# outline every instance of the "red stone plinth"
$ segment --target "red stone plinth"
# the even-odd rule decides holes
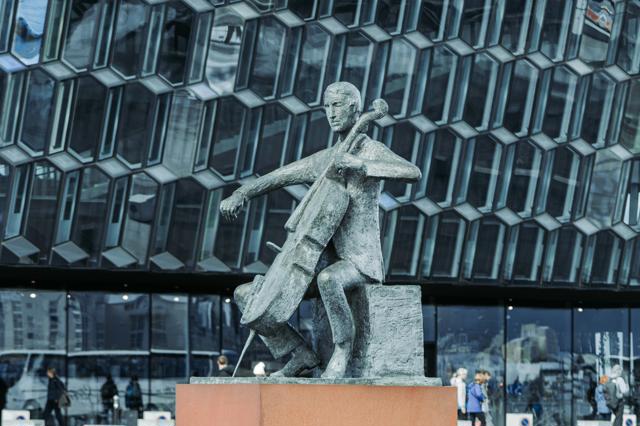
[[[456,426],[456,390],[450,387],[341,385],[309,384],[192,384],[177,386],[177,426]]]

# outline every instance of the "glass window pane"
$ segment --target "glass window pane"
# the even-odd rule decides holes
[[[224,176],[229,176],[234,174],[236,167],[236,159],[240,146],[246,108],[234,98],[224,98],[219,101],[218,109],[217,124],[214,132],[213,141],[213,148],[211,152],[210,166]]]
[[[515,62],[512,73],[510,77],[510,88],[503,93],[508,96],[504,110],[499,112],[498,122],[506,128],[517,135],[522,136],[529,133],[530,122],[533,110],[533,106],[538,76],[538,70],[526,60],[520,60]]]
[[[574,0],[567,0],[561,3],[546,0],[536,6],[535,18],[532,22],[533,28],[530,42],[532,50],[538,49],[553,61],[559,61],[563,59],[567,41],[568,32],[570,27],[567,23],[569,22],[574,10]]]
[[[584,236],[572,227],[565,226],[553,232],[550,237],[550,250],[549,257],[546,262],[546,274],[552,273],[551,277],[545,275],[545,281],[550,281],[554,283],[576,284],[578,278],[578,274],[581,264],[584,240]]]
[[[11,170],[10,166],[3,161],[0,161],[0,211],[6,211],[8,208],[7,203],[10,199],[9,188],[11,180]],[[4,228],[5,223],[7,219],[5,215],[0,215],[0,230]]]
[[[597,72],[592,75],[590,89],[587,96],[585,104],[585,109],[581,121],[582,126],[580,136],[590,143],[600,147],[604,147],[614,99],[615,90],[615,83],[604,72]]]
[[[535,223],[530,222],[526,222],[512,229],[510,237],[507,260],[505,266],[505,278],[510,280],[526,282],[532,282],[537,281],[543,252],[544,234],[544,230]]]
[[[466,198],[469,203],[482,211],[488,211],[492,206],[498,177],[500,169],[500,163],[502,147],[487,136],[479,136],[473,143],[473,161],[471,170],[469,174],[467,194]]]
[[[349,82],[360,88],[363,93],[366,93],[366,82],[368,81],[369,69],[372,59],[374,44],[365,36],[359,32],[349,32],[347,35],[345,60],[342,69],[342,75],[340,80]]]
[[[30,73],[28,81],[26,100],[23,115],[23,122],[21,136],[21,140],[30,149],[36,153],[42,153],[46,147],[49,136],[49,124],[50,118],[53,112],[53,100],[55,83],[54,80],[41,70],[37,69]]]
[[[220,353],[221,327],[221,295],[197,295],[191,297],[191,304],[189,313],[190,317],[190,324],[191,351],[200,355],[204,352],[209,356],[214,356]]]
[[[48,4],[48,0],[19,0],[16,14],[12,53],[27,65],[32,65],[38,63],[40,59],[40,53],[45,26],[47,8]]]
[[[616,283],[617,277],[617,273],[620,261],[622,246],[621,240],[611,232],[605,231],[596,234],[591,237],[587,245],[587,249],[584,262],[583,276],[583,280],[592,284],[607,284],[612,285]]]
[[[571,424],[572,375],[571,360],[571,310],[564,309],[529,308],[516,306],[507,313],[507,344],[506,348],[507,364],[506,379],[507,413],[533,413],[536,425],[549,426],[557,424]]]
[[[397,39],[392,42],[390,56],[383,93],[383,98],[389,103],[389,113],[395,116],[405,115],[407,111],[412,80],[415,66],[416,56],[416,50],[407,42],[401,39]]]
[[[623,377],[629,384],[629,309],[603,309],[579,308],[574,310],[573,361],[572,368],[574,372],[573,391],[573,407],[575,419],[580,420],[590,419],[594,412],[594,407],[586,396],[593,393],[599,382],[600,377],[604,375],[610,376],[614,365],[620,365],[624,368]]]
[[[464,106],[463,118],[469,124],[481,130],[488,128],[489,124],[497,79],[499,65],[490,56],[481,53],[473,56],[472,69],[470,73]]]
[[[213,254],[231,268],[235,268],[239,267],[241,253],[247,217],[247,207],[244,207],[239,213],[237,219],[233,221],[218,220],[218,225]],[[225,187],[222,191],[222,195],[221,200],[231,195],[237,186],[233,185]],[[216,217],[219,219],[218,206],[211,212],[215,212]]]
[[[215,14],[209,45],[209,51],[206,68],[206,77],[211,87],[218,93],[222,95],[232,92],[234,88],[236,73],[240,56],[241,45],[244,28],[244,20],[242,16],[232,8],[224,8],[224,13],[220,12]]]
[[[505,1],[504,14],[502,21],[502,35],[499,43],[514,54],[518,55],[524,53],[530,23],[533,4],[533,0],[511,0]]]
[[[146,36],[146,24],[148,8],[141,0],[121,0],[117,17],[112,60],[112,67],[126,77],[134,77],[140,70],[141,63],[139,57],[145,46]]]
[[[509,186],[509,192],[507,200],[507,206],[525,217],[531,215],[540,168],[542,156],[539,148],[532,144],[526,141],[519,141],[515,147],[515,163],[513,166]]]
[[[265,174],[281,166],[285,152],[289,147],[287,143],[289,136],[289,127],[291,124],[291,115],[282,108],[276,104],[268,104],[264,109],[262,124],[262,132],[260,142],[257,148],[256,160],[254,171],[260,175]]]
[[[303,101],[309,104],[319,104],[322,95],[321,91],[324,86],[323,82],[326,65],[328,57],[331,39],[319,24],[311,24],[306,26],[303,35],[303,41],[301,53],[295,94]]]
[[[192,94],[185,90],[182,90],[174,92],[169,118],[167,125],[163,164],[178,176],[189,176],[193,170],[193,163],[201,128],[201,121],[203,117],[204,107],[204,103],[200,101]]]
[[[571,220],[574,202],[574,196],[576,192],[579,177],[580,159],[576,153],[565,147],[560,147],[554,151],[553,161],[546,203],[546,211],[562,222]]]
[[[426,91],[429,95],[425,97],[423,112],[428,118],[439,124],[448,122],[451,103],[452,99],[458,59],[456,55],[444,46],[433,47],[432,56],[431,67]]]
[[[12,26],[12,21],[14,9],[17,0],[6,0],[0,4],[0,52],[4,52],[8,49],[9,45]]]
[[[423,276],[457,278],[461,259],[466,230],[466,222],[452,211],[447,211],[431,219],[428,226],[427,237],[424,244],[422,272]]]
[[[637,34],[640,29],[640,5],[635,1],[629,1],[624,16],[623,30],[620,36],[620,42],[618,52],[617,64],[630,74],[637,74],[640,70],[640,45]]]
[[[500,270],[503,249],[505,242],[505,234],[506,226],[495,218],[489,217],[475,222],[470,226],[470,234],[467,241],[465,260],[465,278],[497,280]]]
[[[392,150],[396,154],[413,163],[415,163],[416,152],[421,144],[421,134],[408,122],[402,122],[392,127],[387,128],[383,138],[385,142]],[[388,192],[400,200],[408,200],[410,196],[412,185],[402,182],[389,180],[384,183],[384,190]]]
[[[158,73],[165,78],[172,84],[180,84],[184,82],[186,69],[193,14],[189,8],[180,1],[173,1],[168,3],[163,33],[158,66]]]
[[[103,8],[103,0],[72,0],[67,34],[65,40],[63,58],[76,69],[84,69],[88,67],[92,60],[92,55],[97,33],[96,29],[101,12]]]
[[[31,418],[41,420],[47,388],[46,368],[51,367],[55,368],[59,377],[66,382],[65,356],[66,340],[66,311],[67,301],[66,294],[59,292],[4,290],[0,293],[0,385],[6,385],[6,409],[16,410],[33,409]]]
[[[93,161],[97,147],[100,140],[99,135],[105,115],[105,100],[107,96],[107,89],[92,77],[86,76],[78,79],[77,84],[75,107],[73,115],[69,145],[70,150],[76,153],[81,160],[88,161]]]
[[[250,87],[259,95],[266,98],[275,96],[277,83],[280,71],[280,66],[284,55],[285,35],[286,35],[284,27],[273,17],[266,17],[260,21],[260,28],[257,36],[253,59],[250,83]]]
[[[59,188],[60,184],[61,174],[56,168],[45,162],[37,163],[33,166],[32,188],[29,203],[28,215],[26,223],[26,230],[25,235],[28,240],[40,249],[39,258],[39,262],[47,264],[49,257],[49,249],[51,248],[57,210],[57,201]]]
[[[199,225],[201,218],[204,200],[206,193],[204,189],[192,179],[183,179],[177,182],[176,190],[175,203],[173,207],[172,218],[167,246],[167,250],[189,267],[193,266],[195,259],[195,248],[194,241],[197,241]]]
[[[589,190],[589,195],[587,207],[587,217],[596,223],[603,227],[612,225],[612,217],[615,209],[616,199],[621,182],[621,178],[622,162],[619,157],[609,150],[599,150],[596,154],[594,167]]]
[[[132,181],[132,186],[128,202],[128,209],[125,218],[125,222],[122,241],[122,246],[133,255],[137,258],[139,265],[144,265],[147,259],[152,226],[155,217],[156,203],[158,195],[158,184],[145,174],[140,173],[133,176]]]
[[[91,264],[95,266],[99,259],[99,255],[102,248],[102,241],[105,224],[107,210],[109,187],[109,181],[108,177],[96,168],[88,168],[84,170],[82,178],[81,191],[76,210],[76,215],[72,240],[80,247],[89,254]]]
[[[418,22],[418,30],[433,41],[443,40],[446,23],[448,7],[448,0],[424,0],[421,5],[419,21]]]
[[[474,380],[474,372],[481,370],[487,370],[491,375],[487,384],[489,414],[497,425],[501,425],[504,417],[503,395],[505,359],[503,350],[504,342],[504,308],[496,306],[445,306],[437,306],[437,374],[442,380],[444,384],[449,385],[454,372],[461,368],[468,369],[468,376],[465,384],[470,385]]]
[[[405,206],[387,214],[387,219],[384,227],[385,231],[383,242],[385,254],[385,259],[388,259],[386,268],[388,275],[408,275],[412,276],[416,275],[419,264],[420,247],[423,240],[423,233],[425,222],[425,216],[412,206]]]
[[[586,6],[581,34],[579,58],[593,66],[603,66],[607,57],[608,48],[611,38],[611,32],[617,15],[613,4],[609,2],[589,2]]]
[[[426,195],[432,200],[439,203],[443,206],[450,204],[452,200],[454,183],[461,147],[461,141],[457,136],[448,130],[438,130],[435,134],[435,139],[432,150],[430,153],[430,162],[427,170]]]
[[[553,75],[549,90],[543,107],[542,130],[545,134],[559,142],[563,142],[567,140],[572,109],[574,105],[574,101],[578,79],[576,75],[569,71],[564,67],[558,67],[553,69]],[[536,131],[538,126],[536,124]]]
[[[491,0],[465,0],[462,12],[462,21],[460,37],[475,48],[480,48],[484,46],[491,15],[492,2],[495,8],[499,7],[498,3]]]
[[[626,102],[624,109],[624,113],[620,127],[620,142],[632,152],[637,154],[640,153],[640,80],[632,80],[629,84],[629,89]]]
[[[125,86],[123,100],[118,129],[118,143],[117,152],[126,162],[135,167],[140,167],[145,157],[147,144],[151,135],[154,111],[155,112],[154,95],[139,83],[135,83]]]

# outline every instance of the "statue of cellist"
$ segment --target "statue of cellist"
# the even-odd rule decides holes
[[[422,176],[419,168],[394,153],[380,142],[370,139],[362,130],[366,128],[362,112],[360,91],[348,82],[337,82],[328,86],[324,94],[324,106],[331,129],[338,135],[338,142],[333,146],[287,165],[242,186],[221,203],[220,210],[227,219],[233,219],[250,199],[289,185],[307,183],[317,185],[321,179],[330,180],[335,187],[327,191],[319,208],[306,206],[307,210],[321,211],[325,209],[338,220],[327,236],[327,249],[331,248],[333,263],[314,274],[320,296],[324,304],[332,331],[334,350],[323,374],[322,378],[341,378],[345,376],[354,343],[355,331],[353,316],[345,294],[359,286],[382,283],[385,277],[381,247],[378,204],[383,180],[417,181]],[[309,347],[298,332],[288,322],[289,317],[281,317],[275,320],[258,317],[247,325],[256,330],[276,359],[292,354],[286,365],[272,376],[296,376],[319,365],[319,358]],[[253,284],[240,285],[235,292],[235,300],[243,314],[244,323],[250,297],[255,297],[256,279]],[[283,250],[295,239],[295,225],[287,222],[289,234]],[[342,202],[337,198],[343,191],[346,202],[339,216],[331,209]],[[304,279],[302,286],[307,288],[312,282]],[[281,268],[277,258],[271,268]],[[313,264],[305,270],[319,270]],[[308,193],[303,202],[314,195]],[[285,314],[290,315],[297,305]],[[306,249],[294,252],[307,253]],[[292,216],[305,206],[300,206]],[[264,305],[267,312],[271,305]],[[285,288],[291,283],[283,282]],[[336,201],[331,200],[335,193]]]

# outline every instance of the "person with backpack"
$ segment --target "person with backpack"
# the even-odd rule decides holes
[[[607,405],[607,401],[605,395],[605,389],[606,385],[609,381],[608,376],[604,375],[599,378],[599,383],[595,390],[596,414],[596,418],[599,420],[611,420],[611,410]]]
[[[125,393],[125,404],[127,409],[137,411],[139,417],[143,409],[143,401],[141,389],[136,375],[133,375],[130,381],[127,386]]]
[[[64,420],[61,411],[61,406],[60,402],[62,398],[66,397],[66,389],[64,384],[57,375],[55,368],[51,367],[47,369],[48,382],[47,391],[47,399],[43,415],[47,426],[54,424],[57,422],[58,426],[64,426]],[[55,422],[53,421],[52,412],[55,414]]]
[[[106,382],[102,386],[100,391],[103,407],[103,414],[107,422],[112,421],[114,413],[114,397],[118,395],[118,390],[116,385],[111,375],[107,375]]]
[[[469,385],[467,393],[467,412],[472,425],[475,426],[476,422],[476,419],[480,420],[481,426],[486,426],[486,418],[482,408],[485,397],[482,386],[484,380],[481,372],[476,372],[473,383]]]
[[[604,388],[604,396],[607,406],[615,416],[612,426],[622,426],[625,405],[624,401],[629,392],[629,388],[622,376],[623,370],[620,365],[615,365],[612,370],[609,382],[607,382]]]

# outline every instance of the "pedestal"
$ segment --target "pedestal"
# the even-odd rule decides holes
[[[420,287],[411,285],[366,285],[351,292],[348,297],[354,319],[356,334],[353,353],[347,373],[349,377],[375,377],[420,376],[424,375],[424,344],[421,293]],[[314,332],[313,347],[320,357],[324,367],[333,353],[333,347],[331,331],[322,302],[317,298],[314,307]]]
[[[204,378],[191,381],[210,384],[177,385],[177,426],[290,426],[294,425],[319,426],[455,426],[457,414],[456,391],[451,387],[429,386],[440,382],[425,378],[397,381],[395,385],[392,380],[369,380],[365,381],[352,379],[330,381],[318,379],[264,379],[242,378],[232,379]]]

